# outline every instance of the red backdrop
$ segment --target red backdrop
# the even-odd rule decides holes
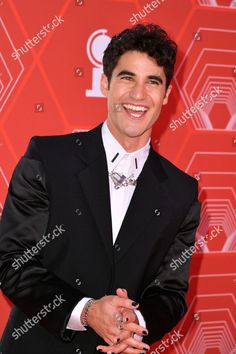
[[[18,160],[24,152],[31,136],[40,135],[62,134],[78,130],[87,130],[106,119],[106,100],[101,95],[99,88],[102,52],[112,35],[121,30],[143,21],[157,23],[164,27],[180,46],[173,84],[174,88],[168,106],[165,106],[153,133],[153,143],[156,149],[179,167],[200,181],[199,197],[202,203],[202,216],[196,239],[196,243],[215,230],[214,237],[205,238],[194,254],[192,259],[188,299],[189,311],[177,327],[181,336],[174,344],[157,342],[153,345],[151,353],[203,353],[218,353],[227,354],[236,352],[236,305],[235,301],[236,279],[236,216],[236,82],[236,0],[230,0],[130,0],[44,0],[40,1],[18,0],[0,0],[0,43],[1,49],[0,70],[0,212],[3,206],[12,172]],[[0,292],[0,335],[3,330],[7,320],[11,305]]]

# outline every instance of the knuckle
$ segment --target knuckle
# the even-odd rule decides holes
[[[115,296],[111,296],[111,303],[115,305],[117,302],[117,297]]]

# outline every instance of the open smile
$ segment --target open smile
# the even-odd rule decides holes
[[[142,105],[124,104],[122,105],[127,114],[133,118],[138,119],[143,118],[148,109],[148,107]]]

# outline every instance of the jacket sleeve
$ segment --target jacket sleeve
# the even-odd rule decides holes
[[[4,294],[21,310],[30,318],[36,316],[39,321],[38,323],[57,337],[65,341],[70,341],[76,332],[65,329],[73,308],[84,295],[46,269],[41,262],[40,252],[32,256],[32,247],[42,244],[42,238],[45,233],[47,226],[49,214],[49,205],[50,201],[46,188],[46,184],[45,173],[43,164],[40,160],[39,150],[37,146],[37,136],[31,139],[28,149],[25,154],[18,163],[12,175],[0,225],[0,276],[1,288]],[[19,258],[25,261],[19,264]]]
[[[139,309],[144,317],[149,333],[144,342],[151,344],[160,339],[174,327],[180,320],[187,310],[187,306],[185,300],[186,293],[188,288],[188,277],[191,253],[190,248],[194,243],[196,230],[199,224],[200,212],[200,204],[196,199],[191,206],[184,221],[178,231],[171,246],[168,251],[160,268],[159,268],[155,278],[142,292]],[[173,261],[184,255],[180,261],[175,262]]]

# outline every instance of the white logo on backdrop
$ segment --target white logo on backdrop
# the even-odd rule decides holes
[[[100,79],[103,71],[102,66],[102,60],[104,51],[109,43],[111,39],[107,34],[106,36],[107,30],[105,29],[100,29],[92,33],[88,40],[87,45],[87,54],[89,58],[90,61],[94,66],[92,70],[92,88],[87,90],[86,91],[86,96],[89,97],[104,97],[100,89]]]

